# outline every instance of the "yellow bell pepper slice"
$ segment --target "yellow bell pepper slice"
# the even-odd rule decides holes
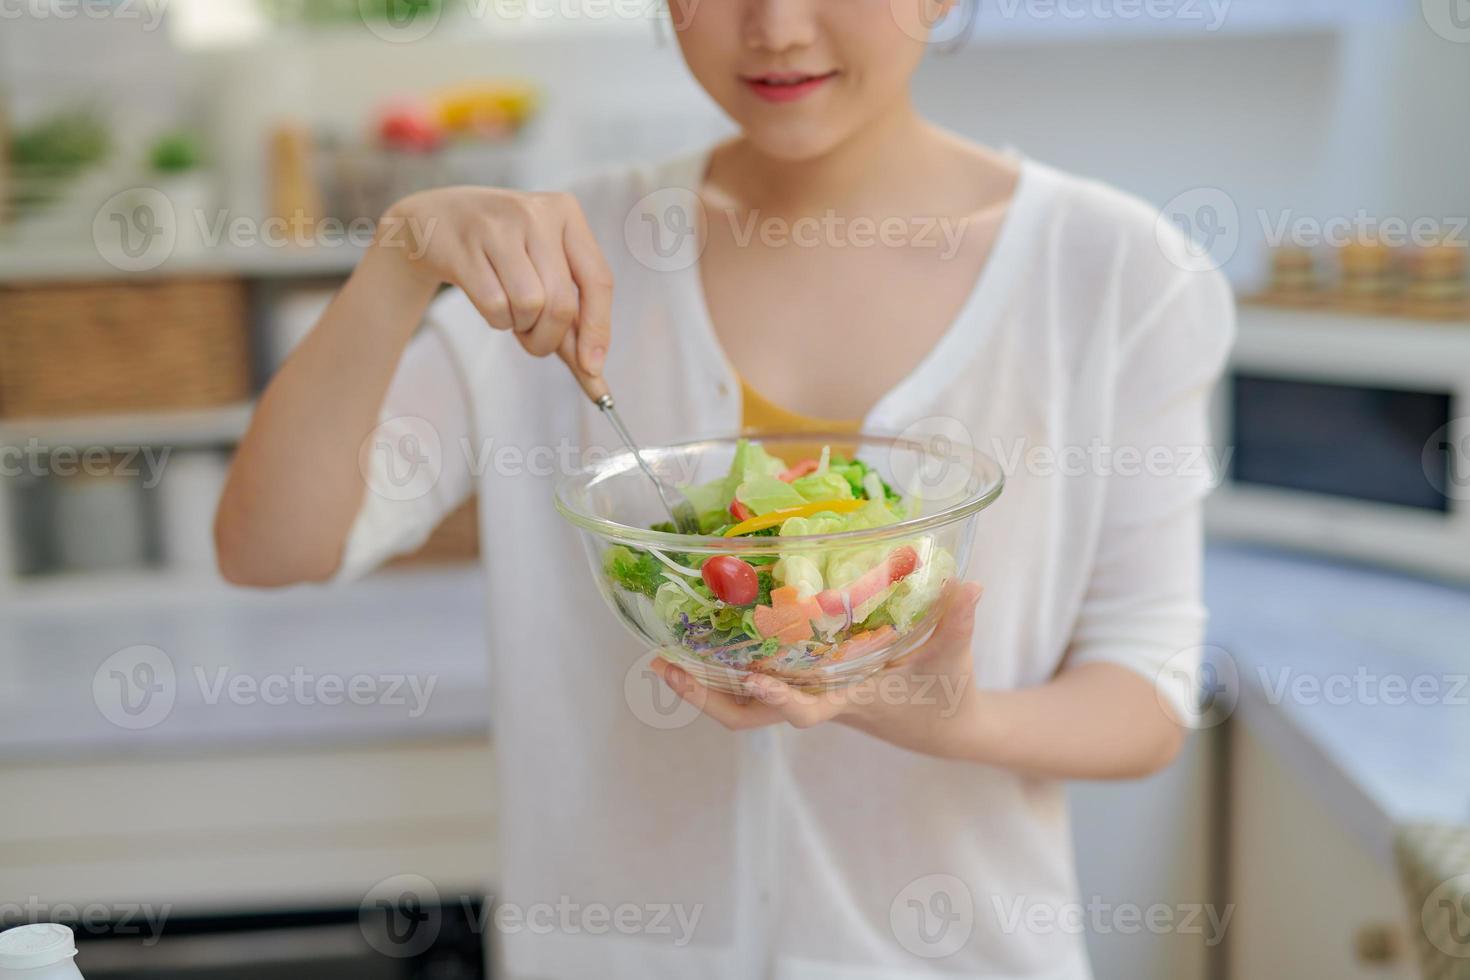
[[[866,505],[867,501],[859,499],[837,499],[770,511],[765,514],[749,518],[734,525],[725,531],[723,537],[733,537],[763,530],[780,525],[788,519],[798,517],[807,517],[824,512],[847,513],[857,511]]]

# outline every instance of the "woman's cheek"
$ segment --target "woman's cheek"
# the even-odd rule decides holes
[[[670,12],[674,19],[675,34],[684,61],[696,79],[717,101],[724,102],[734,82],[738,71],[736,64],[740,51],[738,24],[732,18],[723,16],[717,0],[670,0]]]

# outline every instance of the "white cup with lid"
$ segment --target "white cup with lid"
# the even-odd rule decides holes
[[[0,980],[84,980],[74,962],[77,952],[73,931],[65,925],[51,923],[15,927],[0,934]]]

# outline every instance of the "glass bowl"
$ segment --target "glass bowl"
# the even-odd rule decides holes
[[[870,433],[817,432],[724,437],[644,450],[644,458],[663,480],[676,486],[696,485],[725,476],[742,437],[789,463],[819,454],[823,445],[867,464],[903,497],[909,517],[896,523],[869,529],[803,536],[732,537],[678,534],[649,528],[668,521],[654,489],[629,451],[607,455],[562,478],[554,502],[560,513],[580,530],[591,570],[608,605],[635,636],[711,688],[740,694],[743,680],[753,672],[774,676],[803,691],[838,688],[870,675],[908,655],[929,637],[937,621],[936,601],[945,582],[965,575],[977,516],[1001,495],[1005,479],[997,462],[965,444],[942,436],[899,436]],[[703,565],[717,556],[733,556],[759,571],[759,598],[740,607],[719,601],[702,584]],[[825,578],[818,590],[810,571],[800,586],[780,587],[796,578],[783,570],[777,580],[775,562],[785,560],[785,568],[816,568]]]

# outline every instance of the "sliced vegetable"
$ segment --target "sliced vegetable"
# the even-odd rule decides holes
[[[830,500],[771,511],[741,522],[724,531],[724,537],[733,537],[778,526],[787,519],[798,517],[808,517],[826,511],[837,513],[850,513],[861,509],[866,502],[855,500]]]
[[[855,497],[850,485],[841,475],[829,471],[824,473],[815,473],[798,478],[792,482],[791,487],[807,501],[816,501],[840,499],[851,499]]]
[[[753,622],[763,638],[774,638],[786,644],[796,643],[813,637],[812,621],[822,619],[822,611],[813,599],[801,597],[795,587],[787,586],[771,591],[772,606],[756,606]]]
[[[779,533],[781,537],[799,537],[841,532],[852,529],[851,520],[854,515],[840,515],[829,511],[809,518],[803,517],[790,518],[781,525]]]
[[[729,471],[719,478],[683,488],[695,507],[703,534],[771,540],[766,554],[747,558],[734,553],[708,557],[633,547],[612,546],[604,555],[604,573],[621,609],[652,634],[660,633],[692,657],[736,670],[769,672],[788,679],[826,665],[880,654],[932,613],[944,583],[955,576],[956,558],[932,539],[918,534],[903,545],[865,541],[861,535],[817,549],[802,546],[799,538],[887,527],[913,514],[867,462],[842,458],[824,447],[819,459],[803,459],[789,466],[752,441],[738,443]],[[669,524],[656,527],[677,534]]]
[[[796,587],[802,596],[811,596],[823,590],[824,583],[820,567],[816,561],[804,555],[792,554],[781,558],[772,570],[772,575],[784,585]]]
[[[790,483],[799,478],[815,473],[819,467],[819,460],[808,458],[803,460],[781,473],[779,477],[782,481]]]
[[[826,651],[826,659],[830,662],[857,659],[891,644],[898,635],[892,626],[885,625],[876,629],[854,634],[847,640]]]
[[[914,572],[919,565],[919,557],[915,549],[909,546],[903,546],[893,550],[886,559],[845,588],[824,590],[816,596],[816,601],[823,613],[829,616],[845,616],[848,611],[857,609],[886,589]]]
[[[754,515],[760,515],[801,505],[811,501],[792,485],[771,476],[758,476],[744,482],[735,491],[735,498],[747,506]]]
[[[787,467],[784,462],[768,453],[757,443],[742,439],[737,445],[729,472],[724,477],[704,483],[689,485],[682,488],[697,512],[702,533],[714,533],[717,528],[726,523],[738,488],[744,483],[759,477],[776,477]]]

